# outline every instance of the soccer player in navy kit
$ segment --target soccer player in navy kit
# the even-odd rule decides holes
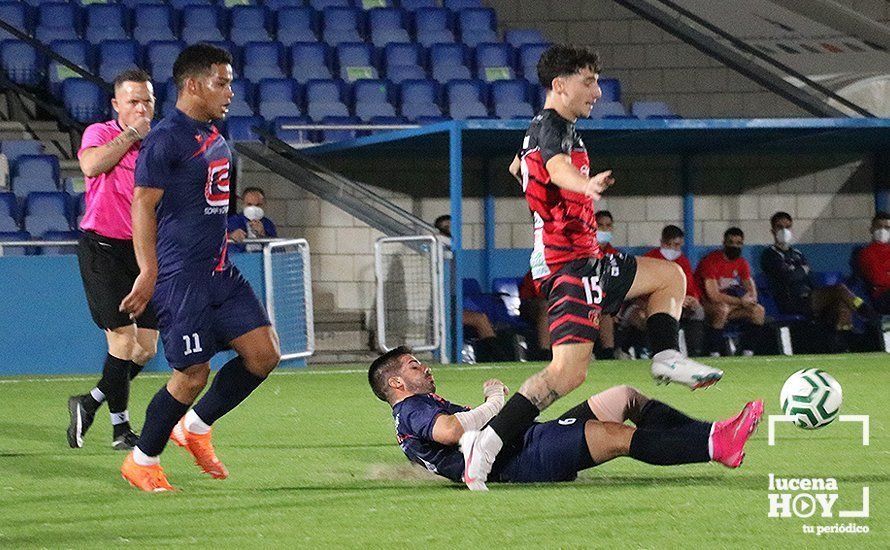
[[[489,481],[521,483],[570,481],[576,478],[578,472],[621,456],[627,456],[653,465],[672,465],[716,461],[730,468],[739,468],[745,455],[744,446],[756,428],[763,413],[763,401],[749,402],[738,415],[726,420],[712,423],[694,419],[662,402],[649,398],[630,386],[616,386],[592,396],[555,420],[532,424],[515,443],[500,453],[488,477]],[[432,472],[456,482],[461,482],[465,466],[458,442],[465,431],[479,429],[503,407],[507,389],[499,380],[488,380],[483,384],[484,403],[472,409],[452,403],[438,395],[431,370],[415,358],[408,347],[399,347],[379,357],[369,368],[369,384],[377,397],[391,405],[398,443],[408,459]],[[635,426],[625,424],[629,419]]]
[[[141,272],[120,307],[137,317],[150,301],[157,309],[166,358],[174,370],[168,383],[157,392],[147,408],[144,426],[138,442],[121,467],[122,476],[137,488],[151,492],[172,490],[158,461],[168,439],[187,449],[204,472],[217,479],[225,479],[229,472],[216,456],[210,437],[212,423],[241,403],[280,362],[278,338],[252,288],[227,258],[227,221],[232,153],[212,121],[225,118],[232,98],[232,56],[220,48],[200,43],[183,50],[173,65],[173,75],[178,91],[176,109],[151,131],[143,142],[135,174],[136,189],[132,205],[134,247]],[[239,354],[220,369],[204,397],[188,410],[207,383],[211,357],[226,344]]]

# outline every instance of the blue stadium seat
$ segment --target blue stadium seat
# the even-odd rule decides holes
[[[0,3],[0,18],[12,26],[26,33],[31,34],[31,28],[26,5],[17,1],[7,0]],[[15,39],[16,37],[4,29],[0,29],[0,40]]]
[[[69,215],[69,196],[65,192],[33,192],[28,195],[25,204],[25,216],[23,220],[24,229],[34,235],[42,234],[48,231],[71,231],[71,225]]]
[[[43,144],[37,140],[5,140],[0,143],[0,150],[7,158],[9,162],[11,171],[14,173],[16,164],[19,158],[25,155],[42,155],[44,151]]]
[[[444,0],[442,6],[453,11],[458,11],[471,8],[478,8],[483,7],[482,0]]]
[[[395,109],[390,101],[392,95],[388,81],[382,80],[358,80],[353,86],[353,110],[356,116],[365,123],[376,117],[396,117]]]
[[[172,68],[176,58],[182,50],[186,47],[185,43],[178,41],[150,41],[145,48],[145,59],[149,67],[149,71],[154,82],[165,82],[172,77]]]
[[[262,4],[271,12],[277,12],[282,9],[292,7],[297,3],[301,5],[303,4],[302,0],[297,0],[297,2],[294,0],[263,0]]]
[[[303,115],[298,106],[299,100],[299,90],[297,82],[291,79],[278,78],[276,79],[264,79],[257,85],[258,107],[258,112],[265,120],[270,121],[278,117],[298,117]]]
[[[92,68],[90,58],[90,46],[85,40],[60,40],[58,41],[53,41],[50,46],[54,52],[87,71],[92,72]],[[80,77],[73,70],[52,59],[48,66],[48,79],[51,93],[55,96],[59,96],[61,84],[64,80],[74,77]]]
[[[518,64],[523,73],[523,76],[533,84],[538,83],[537,71],[536,67],[539,60],[544,51],[548,49],[551,45],[544,43],[538,44],[526,44],[520,47],[518,57],[519,57]]]
[[[464,9],[459,12],[457,17],[459,25],[462,43],[470,47],[476,47],[479,43],[493,42],[497,42],[498,38],[496,32],[496,18],[494,10],[490,8],[477,7],[473,8]]]
[[[406,80],[413,79],[423,79],[427,76],[425,71],[420,66],[414,65],[401,65],[397,66],[389,67],[386,77],[395,84],[400,84]]]
[[[484,87],[484,83],[478,80],[454,80],[447,83],[445,86],[450,117],[456,120],[464,120],[470,118],[481,118],[490,116],[488,110],[481,100],[483,96]]]
[[[475,57],[475,61],[477,69],[477,78],[485,80],[490,80],[487,70],[498,70],[505,69],[509,70],[511,78],[513,75],[513,49],[509,44],[503,43],[481,43],[476,48]]]
[[[11,181],[13,192],[20,198],[24,198],[32,191],[58,191],[60,170],[58,158],[52,155],[23,155],[18,158],[14,174]]]
[[[177,10],[183,10],[186,6],[199,5],[211,5],[215,3],[215,0],[167,0],[173,8]]]
[[[54,230],[45,232],[34,240],[53,241],[77,241],[79,238],[79,231],[60,231]],[[73,254],[77,254],[77,245],[61,245],[57,246],[43,246],[40,251],[41,255],[50,255]]]
[[[602,96],[599,101],[621,102],[621,85],[619,80],[610,78],[600,78],[598,83],[602,91]]]
[[[80,78],[69,78],[62,83],[61,92],[63,102],[66,110],[71,117],[80,122],[85,123],[97,122],[105,119],[110,105],[106,92],[96,83]]]
[[[229,107],[229,111],[228,116],[252,116],[255,114],[252,106],[254,102],[253,88],[250,82],[245,79],[240,78],[233,80],[232,85],[233,95],[232,102]]]
[[[152,4],[157,5],[166,4],[166,0],[122,0],[122,4],[131,10],[140,5],[150,5]]]
[[[517,79],[513,80],[501,80],[490,83],[491,104],[496,116],[503,119],[520,118],[530,118],[534,115],[534,111],[528,99],[529,95],[528,85],[526,81]]]
[[[330,130],[322,130],[319,134],[319,142],[325,142],[340,141],[350,139],[355,139],[359,131],[355,129],[350,130],[342,129],[334,129]],[[322,118],[321,123],[328,125],[358,125],[362,123],[358,118],[349,116],[330,115]]]
[[[178,39],[173,30],[174,13],[172,8],[168,5],[139,5],[134,8],[133,15],[133,38],[141,44],[147,44],[152,41],[170,41]]]
[[[311,80],[306,83],[305,91],[306,101],[306,113],[313,121],[318,121],[330,116],[340,117],[349,115],[348,109],[342,100],[343,96],[343,81],[330,79],[328,80]]]
[[[375,46],[379,48],[383,48],[390,43],[410,43],[411,39],[407,31],[405,14],[402,10],[395,8],[375,8],[367,11],[367,21],[368,35]]]
[[[37,86],[43,78],[44,74],[42,68],[41,57],[30,44],[19,40],[5,40],[0,43],[0,65],[11,81],[26,86]]]
[[[417,44],[411,44],[393,43],[386,46],[383,52],[384,68],[387,78],[396,83],[409,78],[425,78],[425,73],[420,66],[421,60],[421,47]]]
[[[272,78],[282,78],[286,75],[281,67],[284,53],[282,46],[276,42],[249,42],[244,46],[242,54],[243,59],[242,68],[242,77],[253,82],[257,82],[263,79]]]
[[[78,32],[80,27],[79,22],[78,6],[72,3],[64,2],[45,2],[38,5],[38,23],[33,36],[45,44],[55,40],[71,40],[80,38]]]
[[[614,101],[605,101],[599,100],[592,106],[590,117],[595,119],[602,118],[627,117],[627,113],[624,107],[620,102]]]
[[[352,6],[351,0],[307,0],[310,7],[317,11],[323,11],[328,8],[335,7],[343,7],[348,8]]]
[[[92,4],[85,7],[86,26],[84,36],[91,44],[97,44],[105,40],[118,40],[127,39],[126,23],[127,15],[125,7],[120,4],[110,4]]]
[[[318,38],[316,33],[317,27],[315,13],[311,8],[300,6],[292,6],[282,8],[277,12],[276,37],[279,42],[283,44],[292,44],[298,42],[315,42]]]
[[[433,8],[438,6],[437,0],[400,0],[399,4],[402,9],[409,12],[413,12],[421,8]]]
[[[635,101],[631,107],[631,114],[640,118],[676,118],[677,114],[673,113],[666,103],[658,101]]]
[[[233,142],[240,141],[261,141],[259,136],[251,129],[256,126],[263,127],[263,119],[258,116],[246,117],[234,116],[227,119],[225,125],[225,135],[226,139]]]
[[[536,29],[509,29],[505,31],[505,41],[517,49],[526,44],[542,44],[547,42],[540,30]]]
[[[332,45],[337,45],[344,42],[361,42],[362,38],[359,31],[362,27],[361,18],[361,13],[357,9],[345,7],[328,7],[323,10],[323,37],[325,42]]]
[[[103,41],[97,46],[98,54],[98,73],[101,78],[106,81],[112,81],[116,75],[128,68],[136,67],[137,63],[139,48],[137,43],[133,40],[115,40],[113,41]]]
[[[8,232],[0,232],[0,255],[5,256],[20,256],[32,254],[32,247],[17,247],[3,246],[1,242],[8,241],[27,241],[31,240],[31,235],[26,231],[10,231]]]
[[[469,57],[469,53],[466,47],[462,44],[448,43],[431,45],[429,49],[429,64],[432,77],[438,82],[443,83],[457,79],[468,79],[472,76],[468,65]]]
[[[229,39],[239,46],[243,46],[248,42],[266,41],[270,40],[270,36],[268,32],[268,25],[269,17],[265,8],[261,6],[235,6],[230,11],[230,24]]]
[[[194,44],[200,42],[207,42],[220,41],[224,40],[219,24],[220,20],[220,12],[216,6],[206,5],[187,5],[182,9],[181,16],[181,38],[188,44]]]
[[[330,48],[327,44],[319,42],[298,42],[291,47],[291,77],[301,83],[316,79],[330,79],[333,75],[330,68],[332,54]]]
[[[453,28],[451,20],[451,12],[443,8],[419,8],[414,13],[414,24],[416,41],[426,47],[436,43],[443,43],[454,42],[454,37]]]
[[[405,80],[400,87],[400,109],[402,116],[411,121],[415,121],[424,116],[442,117],[442,112],[439,106],[440,100],[440,85],[433,80],[423,79],[421,80]]]
[[[19,231],[17,198],[12,192],[4,192],[0,194],[0,232],[12,232]]]
[[[373,58],[374,52],[373,47],[369,44],[360,42],[356,43],[342,43],[337,46],[335,54],[335,58],[339,69],[339,77],[344,80],[350,81],[369,77],[363,74],[355,78],[350,73],[357,70],[361,73],[371,73],[370,77],[375,79],[378,75],[376,65]]]
[[[276,137],[292,146],[304,145],[312,142],[310,130],[300,130],[284,129],[283,126],[296,125],[305,125],[311,123],[310,118],[303,116],[298,117],[278,117],[273,122],[273,130]]]

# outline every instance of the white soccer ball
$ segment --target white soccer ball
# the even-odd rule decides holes
[[[796,417],[793,424],[805,429],[816,429],[831,423],[838,415],[842,401],[842,388],[836,379],[824,371],[812,368],[797,371],[789,377],[783,386],[780,393],[780,403],[785,415]]]

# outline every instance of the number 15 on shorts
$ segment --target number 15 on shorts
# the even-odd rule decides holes
[[[588,304],[601,304],[603,297],[603,292],[599,282],[599,276],[587,276],[585,277],[580,277],[585,291],[586,300]]]
[[[185,343],[184,355],[189,355],[193,353],[203,351],[198,333],[193,333],[191,336],[187,335],[183,335],[182,337]]]

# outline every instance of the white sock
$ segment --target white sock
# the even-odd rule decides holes
[[[129,411],[125,410],[118,413],[110,413],[111,420],[112,426],[122,424],[129,421],[129,417],[128,412]]]
[[[708,448],[709,456],[710,460],[714,460],[714,452],[713,439],[715,427],[716,423],[712,423],[709,434],[708,443]]]
[[[106,397],[104,393],[96,387],[89,392],[91,396],[96,402],[101,403],[105,401]]]
[[[497,433],[489,426],[487,426],[480,432],[480,446],[489,458],[493,461],[503,447],[503,442]]]
[[[147,455],[143,452],[142,452],[138,446],[135,446],[133,452],[133,456],[135,463],[141,466],[150,466],[159,464],[159,456],[152,457]]]
[[[184,424],[187,431],[199,435],[205,434],[211,431],[211,427],[201,420],[194,410],[190,409],[185,415]]]

